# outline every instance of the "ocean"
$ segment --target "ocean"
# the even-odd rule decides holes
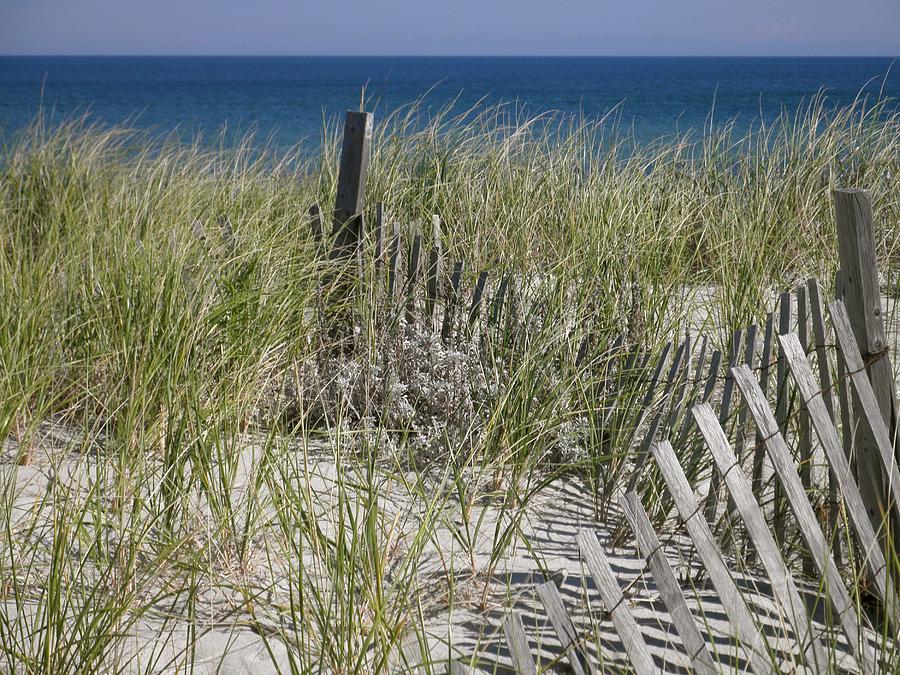
[[[437,110],[455,99],[458,110],[503,102],[519,106],[527,116],[553,111],[599,119],[613,111],[641,143],[690,129],[701,133],[713,110],[715,123],[736,117],[738,130],[796,107],[825,89],[829,106],[849,104],[860,94],[893,98],[892,109],[899,110],[900,72],[891,72],[893,58],[667,58],[329,57],[0,57],[0,138],[9,139],[42,109],[52,122],[87,114],[93,122],[108,125],[124,123],[163,134],[176,129],[186,140],[200,136],[206,143],[214,143],[224,128],[227,143],[253,129],[260,144],[268,140],[281,147],[302,142],[313,149],[319,144],[324,122],[348,109],[358,109],[365,90],[366,109],[375,111],[377,119],[422,97],[424,110]]]

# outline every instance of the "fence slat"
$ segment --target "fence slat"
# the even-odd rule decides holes
[[[798,412],[797,441],[800,479],[805,490],[809,496],[814,483],[812,445],[811,445],[809,416],[805,406],[800,406]],[[803,285],[796,289],[797,315],[797,335],[805,352],[809,348],[808,329],[808,304],[807,287]],[[816,564],[808,555],[803,555],[803,573],[810,578],[815,574]],[[787,386],[791,386],[788,381]]]
[[[707,521],[703,518],[686,477],[670,443],[664,440],[650,449],[653,455],[689,535],[713,586],[718,594],[733,629],[744,650],[751,668],[758,675],[769,675],[777,672],[768,650],[766,642],[729,569],[723,558]]]
[[[822,532],[807,496],[806,490],[795,466],[788,446],[778,428],[777,423],[751,371],[745,366],[734,369],[735,379],[764,438],[770,458],[779,477],[786,497],[811,555],[812,562],[823,578],[825,592],[837,613],[844,633],[857,656],[862,672],[871,672],[876,662],[874,654],[865,648],[865,644],[856,615],[854,604],[830,553],[830,549]],[[779,342],[787,364],[787,351],[791,337],[799,348],[796,335],[779,336]],[[804,350],[800,346],[800,353],[805,354]]]
[[[488,321],[489,325],[498,325],[502,315],[505,299],[507,293],[510,280],[510,275],[506,274],[501,279],[496,292],[490,306],[490,312]]]
[[[642,401],[638,419],[634,426],[624,447],[630,448],[634,440],[634,435],[638,433],[650,413],[655,391],[661,374],[672,348],[672,343],[670,340],[665,346],[653,372],[649,386]],[[658,430],[662,421],[662,414],[660,411],[655,417],[635,457],[635,464],[625,492],[629,492],[633,490],[639,478],[646,460],[650,445]],[[676,356],[677,363],[681,351]]]
[[[446,294],[444,316],[441,334],[442,343],[448,344],[452,335],[455,322],[456,313],[459,302],[459,291],[462,277],[463,265],[463,261],[455,261],[450,279],[450,283]]]
[[[739,460],[744,464],[749,410],[746,402],[742,400],[739,405],[739,409],[735,439],[735,451]],[[733,500],[729,497],[727,504],[723,548],[730,548],[734,545],[735,539],[734,524],[739,517]],[[745,346],[742,363],[752,369],[755,367],[755,357],[758,328],[757,324],[753,324],[746,330]]]
[[[504,636],[509,650],[514,671],[518,675],[537,675],[537,669],[531,654],[521,617],[517,612],[513,612],[504,620],[503,627]]]
[[[659,432],[662,422],[662,413],[661,411],[656,414],[651,422],[643,439],[635,454],[636,459],[636,463],[632,470],[631,476],[625,491],[627,493],[633,491],[636,487],[650,452],[651,445],[655,442],[656,437]]]
[[[762,353],[760,363],[760,386],[768,401],[768,387],[770,376],[773,338],[774,330],[774,313],[768,313],[765,325]],[[757,433],[753,463],[752,476],[752,486],[755,495],[761,499],[763,487],[763,472],[765,451],[761,436]],[[750,551],[749,555],[751,560],[755,557],[755,551]]]
[[[433,329],[435,307],[440,293],[441,278],[443,273],[443,254],[440,216],[432,215],[432,243],[429,253],[428,265],[426,275],[426,292],[425,307],[426,317],[429,325],[429,329]]]
[[[415,225],[413,229],[413,237],[410,248],[407,269],[407,282],[405,292],[406,316],[406,321],[411,324],[415,322],[416,295],[419,288],[421,275],[421,261],[422,235],[419,226]]]
[[[610,615],[619,637],[622,642],[636,675],[656,675],[659,671],[651,657],[643,637],[633,616],[623,601],[623,594],[613,571],[594,532],[589,530],[582,530],[578,536],[579,549],[587,567],[600,593],[601,598]]]
[[[708,339],[705,335],[702,340],[690,394],[685,402],[685,410],[688,410],[696,402],[702,381],[708,344]],[[685,447],[693,418],[690,414],[684,414],[680,429],[676,438],[677,447]]]
[[[590,330],[585,333],[579,345],[576,355],[575,364],[576,369],[580,368],[585,359],[590,351],[593,340],[592,332]]]
[[[729,356],[719,413],[719,423],[723,429],[727,427],[734,385],[732,371],[739,358],[742,335],[742,330],[738,329],[732,332]],[[713,472],[711,477],[710,486],[705,505],[705,516],[709,522],[714,523],[716,518],[721,490],[720,482],[721,478],[717,472]]]
[[[681,363],[676,377],[678,381],[678,388],[676,393],[672,396],[667,395],[669,410],[669,414],[666,424],[666,428],[669,433],[672,432],[680,414],[684,412],[684,406],[691,377],[691,365],[693,343],[689,332],[687,333],[682,344],[682,354]],[[667,391],[673,391],[671,388]]]
[[[798,452],[800,464],[800,477],[804,487],[808,492],[811,488],[813,480],[812,467],[812,450],[809,429],[809,420],[808,413],[805,408],[801,407],[798,412]],[[797,336],[805,352],[809,345],[807,326],[807,309],[808,305],[807,290],[805,286],[801,286],[796,290],[797,308]],[[811,574],[813,570],[805,568],[805,572]]]
[[[835,416],[833,396],[833,381],[827,348],[827,333],[823,310],[823,296],[821,287],[816,277],[807,280],[807,294],[809,301],[810,317],[813,341],[821,386],[823,401],[828,416],[836,427],[838,421]],[[830,532],[836,532],[839,520],[839,503],[838,482],[831,468],[828,470],[828,526]],[[840,566],[842,559],[841,536],[834,536],[831,544],[836,563]]]
[[[381,270],[383,263],[384,253],[385,225],[385,206],[383,202],[376,202],[376,217],[374,231],[374,264],[376,272]]]
[[[809,666],[823,672],[827,667],[828,661],[826,653],[815,634],[811,622],[797,588],[780,554],[774,539],[766,524],[763,514],[753,496],[750,484],[747,480],[710,405],[703,402],[693,408],[694,417],[728,489],[733,497],[746,529],[768,574],[774,592],[784,610],[786,620],[794,627]]]
[[[308,216],[313,239],[317,246],[322,247],[323,245],[324,233],[324,218],[320,207],[318,203],[313,203],[308,210]]]
[[[709,401],[715,388],[719,372],[721,366],[722,354],[721,350],[714,350],[711,360],[707,379],[701,399],[702,403]]]
[[[691,661],[695,673],[715,675],[717,670],[705,640],[699,630],[660,542],[636,493],[628,492],[621,500],[623,511],[635,535],[639,552],[649,565],[661,596]]]
[[[738,427],[736,435],[736,452],[739,458],[743,460],[747,436],[748,418],[749,410],[745,402],[741,401],[738,417]],[[752,371],[756,366],[756,347],[759,330],[757,325],[753,324],[746,330],[745,347],[742,363],[748,366]]]
[[[488,271],[482,271],[479,275],[476,283],[469,311],[468,323],[470,332],[475,324],[479,319],[483,296],[488,276]]]
[[[574,672],[578,675],[595,674],[596,670],[588,654],[582,645],[579,645],[578,635],[572,622],[566,611],[558,589],[553,581],[547,581],[536,588],[537,592],[546,613],[563,648],[567,654],[567,659]]]
[[[876,589],[896,631],[900,631],[900,598],[890,576],[886,572],[886,563],[857,485],[854,480],[849,462],[845,454],[820,389],[816,385],[812,370],[800,346],[791,335],[784,339],[784,347],[790,370],[802,398],[809,411],[813,428],[824,451],[837,485],[846,505],[850,522],[854,527],[866,565],[874,581]]]
[[[789,400],[787,389],[787,368],[783,353],[779,346],[777,350],[776,373],[776,386],[775,390],[776,400],[776,417],[779,429],[784,433],[786,426],[789,412],[788,408]],[[780,295],[779,304],[778,335],[783,335],[791,332],[792,296],[790,292],[784,292]]]
[[[393,232],[389,247],[388,293],[388,296],[397,302],[401,292],[401,285],[400,281],[402,260],[401,255],[402,233],[399,222],[395,221],[393,225]]]
[[[849,391],[849,385],[842,353],[839,342],[836,346],[837,355],[836,364],[838,401],[840,409],[841,431],[842,439],[845,455],[851,462],[854,478],[856,478],[856,463],[853,459],[855,428],[853,421],[855,417],[852,407],[852,398]],[[835,300],[843,300],[842,285],[842,270],[837,270],[835,274]]]
[[[787,368],[782,350],[778,345],[777,350],[775,395],[776,397],[775,414],[779,430],[786,435],[790,412],[789,407],[790,403],[789,388],[787,377]],[[785,509],[784,499],[780,482],[776,480],[773,484],[772,515],[773,533],[777,542],[782,545],[788,540],[787,525],[784,521]],[[790,292],[785,292],[780,295],[779,306],[778,335],[783,335],[791,332],[792,302],[793,297]]]

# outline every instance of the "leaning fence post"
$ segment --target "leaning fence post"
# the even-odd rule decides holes
[[[834,204],[838,238],[841,273],[841,290],[853,333],[859,346],[881,415],[890,434],[893,435],[896,419],[892,369],[887,356],[887,347],[882,317],[871,198],[865,191],[857,189],[839,189],[834,191]],[[872,430],[861,424],[856,440],[855,460],[859,485],[870,517],[876,525],[880,524],[882,514],[887,512],[885,478]],[[854,409],[859,400],[854,394]]]

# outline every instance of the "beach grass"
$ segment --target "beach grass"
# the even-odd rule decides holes
[[[323,321],[327,265],[305,215],[311,203],[333,204],[340,146],[338,126],[325,124],[320,152],[269,147],[250,136],[235,146],[183,142],[82,119],[53,125],[42,116],[1,150],[0,175],[0,438],[4,438],[0,557],[0,661],[11,672],[169,671],[192,662],[203,639],[227,624],[260,636],[268,658],[297,672],[376,672],[396,668],[401,644],[430,645],[423,626],[440,613],[484,611],[498,603],[495,581],[506,557],[524,552],[550,577],[548,555],[526,534],[532,505],[562,480],[581,485],[595,517],[604,520],[629,471],[644,394],[642,373],[617,375],[618,412],[607,410],[611,377],[602,351],[619,335],[653,362],[668,341],[702,331],[724,350],[734,329],[762,321],[776,292],[816,275],[829,287],[838,261],[831,189],[861,186],[873,195],[879,261],[889,287],[900,251],[900,117],[884,102],[864,100],[835,110],[824,96],[742,135],[728,122],[642,146],[614,119],[599,122],[553,115],[530,120],[511,107],[430,112],[413,105],[376,124],[367,188],[367,222],[374,222],[374,203],[384,202],[391,222],[412,223],[440,214],[447,259],[464,261],[466,289],[481,270],[517,278],[516,301],[529,312],[513,342],[443,345],[426,331],[398,329],[375,294],[384,269],[375,267],[367,241],[363,276],[351,302],[362,335],[352,355],[333,355]],[[594,346],[582,366],[572,359],[587,332]],[[882,659],[899,664],[895,643],[884,635]],[[648,513],[664,520],[661,503],[646,503]],[[699,461],[686,445],[682,462]]]

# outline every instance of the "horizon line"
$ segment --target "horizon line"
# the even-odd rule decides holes
[[[457,58],[462,59],[495,58],[523,59],[530,58],[613,58],[617,59],[640,58],[718,58],[735,59],[739,58],[780,59],[802,58],[819,59],[837,58],[846,59],[900,59],[900,54],[709,54],[512,54],[301,54],[270,54],[258,53],[236,54],[210,53],[197,54],[177,53],[166,54],[142,53],[6,53],[0,52],[0,58],[349,58]]]

